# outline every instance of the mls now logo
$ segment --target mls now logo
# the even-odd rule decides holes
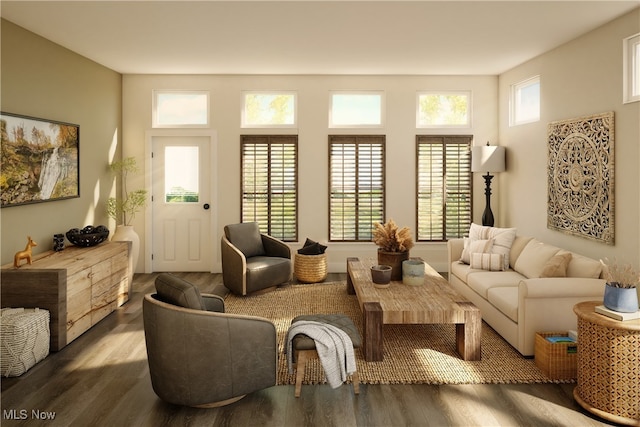
[[[56,414],[55,412],[43,411],[34,409],[30,412],[25,409],[11,409],[9,410],[3,410],[3,419],[12,420],[24,420],[28,419],[47,420],[51,420],[55,419]]]

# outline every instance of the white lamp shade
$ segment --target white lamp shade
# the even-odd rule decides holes
[[[472,160],[471,167],[472,172],[485,172],[489,173],[505,171],[505,148],[500,146],[487,146],[476,146],[472,147],[471,160]]]

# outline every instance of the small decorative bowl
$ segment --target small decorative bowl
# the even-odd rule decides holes
[[[84,247],[89,247],[97,245],[108,239],[109,233],[108,228],[102,225],[95,227],[89,225],[80,230],[76,228],[69,230],[66,234],[67,239],[74,245]]]
[[[371,267],[372,280],[375,284],[384,285],[388,285],[391,279],[392,267],[387,265],[375,265]]]

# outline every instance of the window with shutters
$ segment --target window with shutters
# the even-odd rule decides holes
[[[417,153],[417,231],[417,241],[445,241],[449,239],[463,237],[470,227],[472,216],[472,184],[470,148],[473,136],[434,136],[418,135],[416,139]]]
[[[261,231],[284,241],[297,241],[297,135],[242,135],[241,139],[242,207],[242,222],[258,222]]]
[[[372,235],[373,221],[383,222],[385,209],[385,135],[368,135],[364,136],[350,135],[330,135],[329,140],[329,161],[330,197],[329,204],[330,208],[329,217],[330,226],[329,235],[331,241],[371,241]]]

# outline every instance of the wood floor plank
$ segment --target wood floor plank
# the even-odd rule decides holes
[[[2,426],[42,426],[44,421],[34,418],[33,413],[55,413],[55,419],[46,422],[47,426],[101,427],[106,426],[275,426],[367,426],[476,426],[491,425],[514,426],[604,426],[609,424],[584,411],[572,398],[574,384],[388,385],[361,384],[359,395],[355,396],[350,383],[333,390],[329,385],[303,385],[301,398],[294,398],[294,386],[276,386],[250,394],[236,403],[220,408],[203,409],[183,407],[164,403],[153,393],[146,358],[142,313],[142,300],[144,295],[154,290],[155,274],[136,274],[130,301],[105,318],[62,350],[51,354],[20,377],[1,379]],[[207,273],[178,273],[180,277],[193,281],[204,292],[213,292],[222,282],[222,275]],[[346,280],[345,274],[330,273],[327,281]],[[18,419],[25,411],[27,419]]]

